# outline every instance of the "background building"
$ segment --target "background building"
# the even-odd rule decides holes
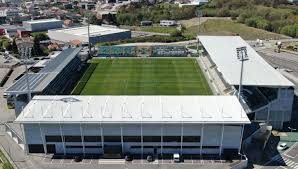
[[[94,25],[90,25],[90,43],[94,44],[98,42],[117,41],[115,40],[130,39],[131,37],[131,31],[129,30],[112,27]],[[87,43],[89,42],[88,37],[88,26],[83,26],[81,27],[76,27],[64,29],[50,30],[48,32],[48,36],[49,36],[51,40],[56,41],[63,42],[67,43],[74,40],[78,40],[82,42],[83,43]]]
[[[18,117],[15,121],[23,124],[26,143],[29,153],[52,153],[71,154],[75,153],[82,154],[98,154],[109,155],[111,158],[113,155],[134,154],[172,155],[173,153],[186,154],[190,154],[237,155],[240,150],[244,124],[250,123],[241,105],[235,96],[76,96],[35,96]]]
[[[42,20],[37,20],[23,21],[23,27],[28,31],[36,32],[41,31],[46,31],[52,29],[62,28],[63,22],[63,21],[55,19],[40,19]]]
[[[248,60],[244,62],[242,83],[243,87],[241,94],[240,100],[248,115],[251,120],[257,122],[265,122],[272,125],[275,128],[282,128],[284,122],[287,122],[291,120],[292,107],[294,96],[294,84],[287,79],[271,66],[246,42],[240,36],[198,36],[199,42],[203,45],[202,57],[200,57],[202,67],[207,74],[208,78],[213,80],[212,86],[216,87],[217,94],[224,95],[230,95],[237,94],[240,82],[241,62],[237,57],[237,53],[236,48],[245,46],[247,49]]]

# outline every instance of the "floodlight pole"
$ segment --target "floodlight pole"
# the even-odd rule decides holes
[[[238,47],[240,48],[236,48],[237,54],[237,59],[241,61],[241,65],[240,78],[239,84],[238,97],[239,102],[240,100],[240,99],[242,87],[243,71],[244,61],[248,60],[247,49],[246,47]]]
[[[89,53],[89,57],[91,57],[91,50],[90,37],[90,14],[88,14],[88,27],[87,25],[88,31],[88,45]]]
[[[32,48],[30,44],[25,42],[24,41],[22,45],[21,43],[21,56],[24,62],[26,71],[25,74],[26,72],[26,81],[27,89],[28,103],[31,100],[32,96],[31,97],[31,92],[29,80],[29,73],[27,63],[28,65],[28,61],[31,56],[31,50]]]
[[[197,12],[196,13],[199,20],[198,31],[198,36],[200,33],[200,28],[201,22],[201,18],[203,14],[201,10],[197,10]],[[199,51],[199,43],[197,43],[197,51]]]

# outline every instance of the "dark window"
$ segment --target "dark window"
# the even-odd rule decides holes
[[[100,142],[101,140],[101,136],[84,136],[84,141],[87,142]]]
[[[104,142],[121,142],[121,136],[104,136]]]
[[[143,136],[143,142],[161,142],[161,137],[159,136]]]
[[[123,136],[123,141],[126,142],[141,142],[141,137],[139,136]]]
[[[183,136],[183,142],[200,142],[200,136]]]
[[[211,149],[216,149],[220,147],[218,146],[202,146],[202,148]]]
[[[55,154],[56,153],[56,149],[55,144],[48,144],[46,145],[47,151],[47,153]]]
[[[83,146],[66,146],[66,148],[83,148]]]
[[[28,144],[29,153],[44,153],[44,148],[42,144]]]
[[[182,147],[180,146],[163,146],[163,148],[168,149],[178,149]]]
[[[102,146],[85,146],[85,148],[102,148]]]
[[[143,146],[143,148],[160,148],[160,146]],[[142,146],[132,146],[129,148],[142,148]]]
[[[65,142],[82,142],[81,137],[82,136],[65,136]]]
[[[200,148],[200,146],[183,146],[183,149],[191,149]]]
[[[61,136],[45,136],[46,143],[47,142],[62,142]]]
[[[181,136],[163,136],[163,142],[181,142]]]

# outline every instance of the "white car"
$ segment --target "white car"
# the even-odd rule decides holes
[[[176,154],[173,154],[173,158],[174,162],[179,163],[180,161],[180,155],[178,153],[174,153]]]
[[[288,147],[289,146],[285,143],[281,143],[277,148],[279,150],[286,150]]]

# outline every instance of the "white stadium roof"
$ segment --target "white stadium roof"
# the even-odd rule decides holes
[[[123,32],[126,32],[130,30],[116,28],[114,27],[102,26],[94,25],[90,25],[89,29],[90,33],[90,36],[96,36],[112,34]],[[48,30],[54,32],[59,32],[72,35],[80,36],[84,37],[88,37],[88,26],[83,26],[79,27],[74,27],[62,29]]]
[[[45,19],[33,20],[23,21],[28,23],[31,24],[42,23],[57,22],[61,22],[63,21],[53,18],[49,19]]]
[[[250,122],[244,110],[235,96],[69,96],[71,95],[63,96],[35,96],[16,119],[16,122],[25,123],[109,123],[182,123],[190,123],[241,124],[251,123]]]
[[[287,79],[265,61],[252,47],[239,36],[198,36],[199,41],[200,41],[208,53],[213,62],[216,64],[218,71],[222,73],[224,79],[231,85],[239,85],[241,65],[241,62],[237,58],[236,48],[246,46],[249,59],[244,62],[243,85],[252,86],[270,86],[285,87],[294,86],[292,82]]]

